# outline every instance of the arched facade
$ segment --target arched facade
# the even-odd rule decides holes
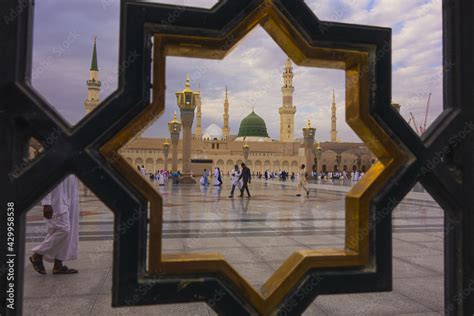
[[[268,160],[267,159],[264,163],[264,171],[268,171],[266,170],[270,171],[271,169],[271,162]]]
[[[273,171],[277,172],[278,171],[281,169],[280,161],[274,161],[273,164]]]
[[[135,161],[135,166],[142,166],[144,164],[143,159],[139,158],[136,158]]]
[[[162,170],[166,169],[164,167],[164,159],[160,158],[159,157],[156,161],[156,168],[157,172],[158,170]],[[169,160],[168,163],[169,165]]]
[[[216,164],[217,167],[220,168],[222,174],[223,173],[225,172],[225,164],[224,160],[220,159],[219,159]]]
[[[297,173],[298,171],[298,167],[299,169],[298,163],[297,161],[293,161],[291,164],[291,171],[289,172],[293,172]]]
[[[151,158],[147,158],[145,164],[145,168],[147,172],[152,172],[153,174],[156,170],[155,171],[154,160]]]
[[[247,162],[247,165],[252,171],[253,167],[253,161],[249,159]]]
[[[335,166],[337,165],[337,153],[331,150],[327,150],[329,151],[324,151],[322,154],[322,165],[325,165],[327,170],[328,171],[333,171]]]
[[[305,150],[299,141],[292,146],[274,141],[270,142],[254,142],[248,141],[250,151],[247,164],[253,172],[263,172],[267,170],[271,172],[277,172],[283,170],[290,172],[298,172],[300,164],[306,164]],[[337,163],[337,157],[340,157],[340,170],[345,165],[349,171],[355,166],[360,170],[363,164],[367,170],[373,164],[372,160],[376,158],[360,144],[352,143],[327,143],[322,145],[322,151],[315,154],[315,162],[317,158],[318,171],[322,171],[322,166],[326,164],[326,171],[332,171]],[[192,148],[192,159],[203,159],[212,160],[214,168],[218,165],[226,176],[236,164],[240,166],[244,158],[242,148],[243,142],[232,140],[205,141],[194,138]],[[145,165],[145,169],[152,172],[164,169],[164,154],[162,150],[164,138],[138,138],[119,151],[135,169],[137,165]],[[178,145],[178,170],[182,171],[182,144],[181,141]],[[168,169],[171,170],[172,160],[170,151],[168,157]]]
[[[263,165],[261,161],[260,160],[256,160],[258,161],[255,161],[255,168],[254,166],[255,172],[263,172]]]
[[[231,159],[227,160],[226,165],[226,173],[231,172],[229,171],[233,170],[234,166],[234,164],[233,160],[229,160]]]

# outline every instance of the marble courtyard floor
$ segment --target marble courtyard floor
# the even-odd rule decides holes
[[[344,245],[344,198],[347,187],[324,184],[313,184],[310,198],[296,197],[296,188],[293,183],[255,181],[250,186],[252,198],[228,198],[230,189],[226,180],[223,188],[210,187],[204,188],[197,185],[169,185],[157,188],[165,198],[163,251],[168,253],[219,252],[255,287],[261,286],[266,280],[291,253],[298,249],[337,248]],[[319,296],[304,315],[368,315],[441,315],[444,308],[443,299],[443,210],[425,193],[413,192],[399,205],[393,214],[393,260],[394,292],[328,296]],[[66,264],[80,270],[80,274],[68,276],[39,275],[33,271],[29,263],[25,263],[24,315],[117,315],[133,313],[141,315],[215,315],[205,303],[199,303],[111,309],[111,287],[113,215],[97,198],[90,194],[81,198],[80,259]],[[44,236],[46,231],[40,207],[36,207],[28,213],[26,255]]]

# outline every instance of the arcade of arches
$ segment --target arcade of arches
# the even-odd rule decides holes
[[[305,163],[305,149],[297,142],[288,143],[274,142],[247,142],[250,149],[247,164],[253,172],[275,171],[284,170],[290,172],[297,172],[300,165]],[[357,169],[363,171],[371,166],[376,159],[361,143],[337,143],[327,142],[320,144],[320,149],[315,145],[313,156],[315,163],[314,170],[319,171],[333,171],[336,165],[340,171]],[[242,149],[242,142],[231,140],[207,140],[193,139],[192,159],[208,159],[213,161],[213,167],[219,167],[225,174],[232,170],[234,165],[239,165],[245,161]],[[163,149],[164,138],[138,138],[120,151],[123,156],[132,166],[143,165],[148,173],[165,170],[165,157]],[[178,170],[182,170],[182,155],[181,150],[182,146],[181,141],[178,145]],[[171,158],[168,157],[168,169],[171,170]]]

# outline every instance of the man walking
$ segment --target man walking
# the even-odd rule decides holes
[[[41,203],[43,206],[43,214],[46,220],[48,230],[47,235],[41,244],[32,249],[33,255],[29,258],[31,263],[36,271],[41,274],[47,274],[43,263],[43,259],[49,262],[54,262],[53,274],[74,274],[79,272],[74,269],[69,269],[67,266],[63,265],[63,261],[76,260],[78,256],[79,226],[79,205],[78,180],[74,175],[70,175],[46,196]]]
[[[209,184],[208,179],[209,175],[210,175],[208,171],[206,170],[208,169],[204,169],[202,176],[203,182],[202,184],[205,186],[207,186]]]
[[[242,169],[241,176],[240,174],[239,181],[242,180],[243,182],[242,188],[240,189],[241,193],[239,197],[243,197],[244,191],[245,189],[249,198],[250,197],[251,197],[248,186],[251,182],[251,172],[249,168],[247,167],[246,167],[245,163],[242,163],[241,165]]]
[[[309,196],[309,190],[307,187],[308,184],[306,178],[306,169],[305,171],[306,166],[303,164],[302,163],[298,177],[298,187],[300,191],[303,190],[305,191],[307,196]],[[299,193],[296,196],[300,197],[303,194]]]
[[[235,164],[234,169],[231,173],[231,179],[232,187],[231,192],[229,196],[229,198],[233,198],[235,189],[238,186],[240,190],[240,176],[241,174],[238,165],[236,165]]]

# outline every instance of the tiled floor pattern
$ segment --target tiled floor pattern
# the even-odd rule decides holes
[[[259,287],[295,249],[305,249],[342,247],[344,234],[344,193],[330,190],[313,190],[309,198],[295,196],[296,188],[283,184],[267,184],[259,182],[252,185],[253,198],[227,198],[229,186],[223,188],[191,186],[187,185],[158,187],[165,200],[164,227],[164,251],[169,253],[196,252],[220,252],[244,276],[255,286]],[[319,297],[304,314],[309,315],[439,315],[444,308],[443,299],[443,212],[434,202],[409,199],[402,202],[393,214],[393,250],[394,292],[328,296]],[[205,303],[199,303],[115,309],[110,308],[112,255],[113,215],[94,196],[81,197],[81,226],[80,259],[69,264],[80,269],[80,274],[72,276],[37,275],[25,262],[25,282],[24,315],[117,315],[133,313],[140,315],[209,315],[214,313]],[[44,236],[45,230],[39,206],[28,213],[27,252]]]

